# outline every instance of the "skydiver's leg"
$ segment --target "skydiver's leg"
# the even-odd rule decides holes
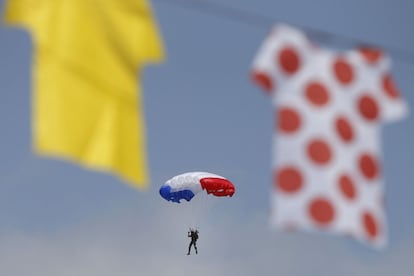
[[[187,255],[190,255],[191,247],[193,243],[193,241],[191,241],[188,248],[188,252]]]
[[[196,242],[194,242],[194,246],[196,254],[198,254],[197,245],[196,247]]]

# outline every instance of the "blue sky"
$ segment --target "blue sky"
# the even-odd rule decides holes
[[[87,170],[67,162],[35,156],[31,151],[30,118],[32,40],[26,31],[0,25],[0,138],[0,275],[86,275],[179,275],[192,272],[196,275],[268,275],[272,273],[291,276],[314,275],[412,275],[414,265],[411,260],[414,253],[413,184],[414,148],[411,144],[414,137],[414,120],[411,116],[402,121],[385,126],[382,134],[390,239],[388,249],[378,252],[348,238],[318,234],[273,232],[268,227],[271,151],[271,140],[273,121],[270,99],[249,82],[249,70],[255,54],[271,26],[257,26],[174,5],[166,0],[152,0],[153,6],[166,47],[167,59],[163,64],[147,66],[139,76],[142,80],[151,182],[151,188],[144,192],[133,189],[112,175]],[[414,1],[356,0],[288,0],[227,0],[224,5],[274,18],[274,23],[282,22],[338,34],[330,43],[335,46],[350,47],[354,44],[342,37],[350,37],[373,44],[392,48],[393,74],[408,105],[413,109],[414,41],[412,34]],[[238,187],[234,198],[206,203],[195,213],[187,208],[179,208],[161,199],[157,190],[167,179],[179,173],[194,170],[210,171],[227,177]],[[189,222],[196,216],[200,227],[199,256],[185,256],[188,240],[186,233]],[[410,59],[394,49],[412,53]],[[208,0],[212,3],[224,4],[217,0]],[[0,0],[0,13],[5,1]]]

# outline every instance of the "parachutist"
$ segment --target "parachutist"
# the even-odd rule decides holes
[[[196,243],[198,239],[198,230],[194,230],[190,228],[190,231],[188,231],[188,237],[192,238],[188,248],[188,252],[187,255],[190,255],[191,247],[191,246],[195,246],[194,247],[196,254],[198,254]]]

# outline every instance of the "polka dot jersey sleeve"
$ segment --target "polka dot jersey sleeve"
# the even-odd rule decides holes
[[[251,73],[251,77],[254,83],[260,87],[266,92],[270,94],[276,92],[290,76],[297,72],[301,66],[306,62],[309,42],[303,33],[299,32],[295,29],[286,25],[279,24],[273,27],[261,46],[258,51],[254,60]]]

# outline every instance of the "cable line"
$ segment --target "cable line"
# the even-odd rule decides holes
[[[256,13],[235,8],[205,0],[153,0],[158,2],[172,5],[218,17],[262,28],[269,28],[277,22],[277,20]],[[350,47],[356,46],[364,46],[378,48],[386,51],[392,54],[396,58],[414,64],[414,52],[403,50],[388,46],[370,43],[366,41],[349,36],[341,35],[318,29],[294,24],[289,25],[295,25],[305,31],[311,38],[323,43],[333,44]]]

